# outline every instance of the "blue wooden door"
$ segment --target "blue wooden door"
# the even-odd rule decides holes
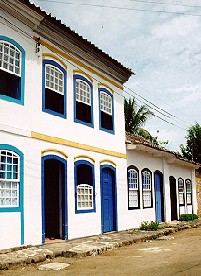
[[[111,169],[107,168],[103,168],[102,170],[101,185],[101,202],[102,222],[102,233],[106,232],[115,231],[116,229],[116,213],[115,194],[115,182],[114,173]]]
[[[163,198],[162,183],[162,179],[160,174],[156,173],[155,174],[155,200],[156,204],[155,202],[156,208],[156,221],[158,222],[162,222],[163,220]]]

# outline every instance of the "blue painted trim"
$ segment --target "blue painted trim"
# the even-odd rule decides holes
[[[12,44],[17,47],[20,51],[22,56],[21,65],[21,80],[20,82],[21,98],[20,100],[4,95],[0,95],[0,99],[19,104],[24,105],[24,94],[25,76],[25,51],[16,41],[5,36],[0,36],[0,40],[3,40],[8,42]]]
[[[111,94],[110,91],[105,88],[100,88],[98,89],[99,101],[99,129],[109,133],[111,134],[115,134],[114,127],[114,100],[112,92]],[[102,127],[101,126],[101,112],[100,99],[100,95],[101,91],[106,92],[107,94],[111,96],[112,100],[112,123],[113,129],[111,130],[106,129]]]
[[[0,150],[5,150],[12,151],[19,155],[20,161],[20,174],[19,193],[19,207],[14,207],[8,208],[10,207],[3,208],[5,207],[0,207],[0,213],[3,212],[20,212],[21,214],[21,219],[20,217],[21,223],[21,245],[25,244],[24,243],[24,155],[20,150],[13,146],[8,144],[0,144]]]
[[[114,187],[115,193],[114,197],[115,203],[114,202],[115,208],[116,216],[115,220],[116,218],[116,229],[114,230],[118,231],[118,216],[117,199],[117,189],[116,172],[116,168],[111,165],[101,165],[100,168],[100,185],[101,201],[100,199],[101,203],[101,233],[103,233],[102,224],[103,226],[103,208],[102,210],[103,206],[102,200],[103,188],[102,181],[103,169],[109,169],[113,171],[114,175]]]
[[[94,128],[93,110],[93,86],[91,82],[83,76],[78,74],[75,74],[73,77],[74,96],[74,122],[83,124],[84,125]],[[76,118],[76,80],[79,79],[85,81],[91,88],[91,123],[88,123],[83,121]]]
[[[66,104],[67,106],[66,99],[66,83],[67,75],[66,70],[62,67],[56,62],[53,60],[43,60],[42,73],[42,111],[43,111],[52,115],[61,117],[66,119]],[[58,68],[63,72],[64,76],[64,114],[62,114],[58,112],[54,111],[50,109],[46,109],[45,106],[45,82],[46,78],[45,73],[45,66],[46,64],[50,64]]]
[[[95,193],[95,186],[94,169],[94,165],[89,162],[90,161],[83,160],[79,160],[74,163],[74,179],[75,199],[75,214],[85,213],[89,213],[96,212],[96,208]],[[92,178],[93,194],[93,204],[94,208],[89,210],[77,210],[77,198],[76,194],[77,182],[77,166],[79,165],[86,165],[91,167],[92,171]]]
[[[64,239],[67,240],[68,238],[68,224],[67,197],[67,162],[65,159],[55,155],[45,155],[47,156],[43,156],[41,162],[41,196],[42,214],[42,243],[45,243],[45,202],[44,195],[45,197],[44,190],[44,164],[46,160],[55,159],[63,163],[64,165],[64,204],[63,204],[65,209],[64,210],[64,220],[65,218],[64,225],[64,229],[62,229],[62,236],[64,236]]]

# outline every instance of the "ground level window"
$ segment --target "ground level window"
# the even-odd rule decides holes
[[[75,164],[75,197],[76,211],[77,213],[82,212],[91,212],[95,210],[95,204],[94,193],[95,195],[94,188],[94,170],[93,166],[90,162],[86,161],[83,161],[84,163],[81,161],[77,161]]]
[[[77,186],[77,209],[79,210],[88,209],[92,209],[93,207],[93,187],[89,185],[85,184],[81,184]]]
[[[18,155],[11,151],[1,150],[0,153],[0,207],[18,207],[19,205],[19,180],[20,182],[19,175],[19,157]]]
[[[187,205],[192,205],[192,183],[190,179],[186,179],[185,184],[186,182],[186,197]]]
[[[152,187],[151,172],[147,170],[143,170],[142,173],[142,184],[143,200],[143,206],[144,208],[148,208],[152,207]]]
[[[181,206],[185,204],[184,193],[184,180],[181,178],[179,178],[178,181],[178,185],[179,199],[179,205]]]
[[[131,165],[128,169],[128,205],[129,209],[138,208],[140,207],[139,194],[139,186],[138,179],[139,179],[138,175],[138,171],[132,166]]]

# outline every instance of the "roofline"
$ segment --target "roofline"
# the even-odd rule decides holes
[[[28,0],[7,0],[8,4],[4,4],[4,6],[8,5],[11,11],[13,6],[19,9],[14,9],[13,13],[16,12],[20,17],[20,9],[24,10],[24,6],[28,7],[31,11],[35,12],[32,14],[27,11],[29,18],[34,17],[32,21],[33,21],[31,27],[36,33],[38,32],[42,35],[46,35],[45,30],[43,34],[43,29],[49,28],[51,32],[51,27],[54,26],[52,29],[56,30],[59,30],[59,34],[64,37],[68,37],[73,46],[78,46],[81,51],[91,57],[91,61],[99,62],[97,66],[100,65],[100,70],[102,64],[102,71],[104,66],[109,71],[110,75],[121,83],[125,83],[130,77],[133,73],[130,69],[124,66],[118,61],[114,59],[86,39],[85,39],[77,33],[68,27],[59,20],[54,17],[50,14],[43,10],[38,6]],[[46,38],[55,44],[59,41],[51,40],[51,36],[47,36]],[[27,23],[28,19],[23,20]],[[37,24],[34,22],[37,21]],[[86,62],[88,61],[86,58]]]
[[[140,140],[139,140],[135,142],[131,140],[133,139],[128,139],[125,141],[127,150],[135,150],[144,152],[148,153],[153,154],[153,157],[158,158],[162,157],[167,158],[168,163],[171,164],[175,163],[179,165],[183,165],[185,166],[192,167],[195,169],[199,168],[201,165],[193,161],[191,161],[179,156],[178,153],[160,147],[154,146],[148,143],[144,142],[140,142]],[[135,137],[136,139],[139,137]]]

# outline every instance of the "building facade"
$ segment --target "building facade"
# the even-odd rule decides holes
[[[123,84],[131,76],[131,71],[126,68],[64,25],[37,7],[24,0],[9,0],[2,4],[0,27],[0,118],[0,219],[1,223],[0,232],[0,248],[6,248],[30,244],[43,244],[47,238],[62,239],[69,239],[121,229],[121,225],[117,218],[121,200],[117,198],[117,192],[123,184],[126,177],[126,157],[124,123],[124,111]]]
[[[181,214],[197,214],[197,200],[196,189],[195,170],[198,166],[194,163],[181,158],[175,153],[152,145],[142,138],[135,136],[131,134],[127,134],[127,168],[128,190],[128,207],[129,211],[125,218],[126,222],[130,221],[130,227],[139,227],[142,221],[156,221],[160,222],[167,221],[179,220]]]

